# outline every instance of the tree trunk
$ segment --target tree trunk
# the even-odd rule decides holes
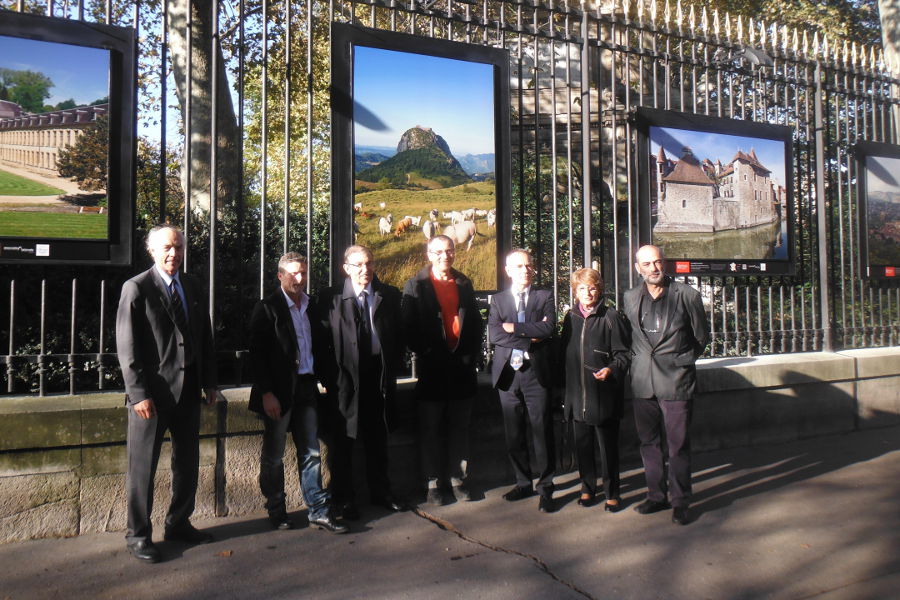
[[[182,187],[189,192],[191,210],[209,211],[211,201],[210,189],[213,111],[212,80],[212,64],[213,0],[170,0],[166,25],[173,64],[177,95],[186,129],[185,135],[190,141],[190,161],[184,160],[182,166]],[[220,45],[216,44],[216,183],[216,205],[218,215],[224,209],[232,206],[239,193],[240,171],[242,167],[239,160],[240,136]],[[188,49],[187,9],[192,11],[190,59],[191,67],[190,106],[187,101],[188,95],[187,73]]]

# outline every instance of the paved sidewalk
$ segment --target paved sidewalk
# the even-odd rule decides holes
[[[627,510],[614,514],[575,505],[578,489],[574,472],[556,477],[561,509],[550,516],[538,513],[536,497],[509,505],[500,497],[508,485],[492,484],[482,500],[433,508],[426,512],[393,514],[370,508],[345,536],[307,529],[303,513],[294,515],[305,527],[287,532],[271,531],[264,517],[200,521],[219,541],[205,547],[159,542],[166,561],[155,565],[140,564],[127,554],[122,533],[92,534],[61,540],[40,540],[0,546],[0,600],[57,598],[324,599],[458,599],[708,599],[883,599],[900,597],[900,428],[886,428],[763,448],[745,448],[697,455],[694,464],[696,521],[684,528],[671,523],[669,512],[642,517],[630,509],[643,495],[641,470],[633,467],[622,475]]]

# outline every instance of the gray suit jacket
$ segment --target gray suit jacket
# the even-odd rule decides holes
[[[650,398],[654,396],[660,400],[688,400],[696,393],[696,359],[701,355],[709,341],[709,329],[700,293],[692,287],[670,279],[667,289],[659,342],[653,347],[640,325],[640,304],[642,291],[646,285],[642,282],[624,294],[624,310],[632,329],[632,360],[630,372],[631,396],[637,398]]]
[[[127,405],[133,405],[151,397],[158,406],[173,406],[181,396],[184,377],[184,337],[177,327],[171,312],[169,293],[155,266],[123,283],[116,319],[116,337],[118,357],[124,379]],[[201,387],[207,388],[216,386],[216,364],[210,322],[204,295],[200,286],[192,276],[181,273],[179,277],[186,300],[189,326]]]

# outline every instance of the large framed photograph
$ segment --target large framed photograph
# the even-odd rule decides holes
[[[640,236],[642,244],[651,243],[663,248],[668,273],[722,276],[757,275],[787,275],[793,273],[792,238],[793,192],[792,177],[792,134],[790,128],[776,125],[695,115],[686,113],[639,108],[636,113]]]
[[[871,142],[860,142],[854,147],[858,168],[858,198],[860,269],[864,276],[871,278],[894,278],[900,276],[900,146]]]
[[[471,278],[477,291],[498,290],[502,272],[499,258],[510,245],[508,55],[504,50],[364,28],[345,24],[332,24],[332,123],[333,127],[332,252],[334,273],[341,274],[342,251],[353,242],[370,247],[377,261],[379,279],[399,287],[426,264],[425,240],[444,233],[456,242],[455,267]]]
[[[0,210],[0,263],[130,264],[134,197],[133,164],[135,137],[134,33],[132,29],[0,10]]]

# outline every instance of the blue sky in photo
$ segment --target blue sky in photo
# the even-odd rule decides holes
[[[377,116],[387,127],[385,131],[375,131],[354,122],[355,144],[361,146],[396,146],[405,131],[416,126],[429,127],[446,140],[454,155],[494,153],[494,90],[492,65],[355,45],[353,92],[355,102]]]
[[[753,149],[762,165],[771,170],[773,180],[786,187],[785,166],[785,150],[783,141],[741,136],[654,126],[650,128],[650,139],[651,155],[656,156],[659,150],[661,139],[666,138],[665,149],[668,159],[675,160],[680,159],[683,147],[689,146],[698,160],[708,159],[714,162],[718,159],[725,165],[733,158],[738,150],[748,153]]]
[[[900,188],[900,184],[897,179],[900,175],[900,158],[896,158],[880,156],[869,156],[866,159],[868,167],[867,171],[866,188],[867,192],[883,192],[888,191],[897,192]]]
[[[0,67],[16,70],[28,70],[42,73],[51,79],[54,85],[50,90],[51,96],[43,102],[54,105],[71,98],[78,104],[87,104],[109,95],[109,51],[93,48],[5,36],[0,36]]]

